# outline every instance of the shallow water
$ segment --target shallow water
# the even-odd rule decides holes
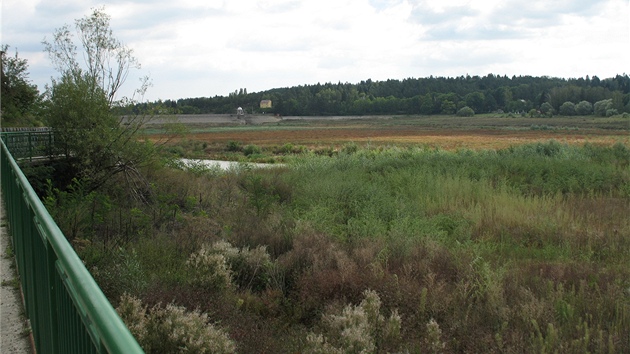
[[[189,166],[201,164],[209,168],[219,168],[223,170],[228,170],[232,168],[244,167],[259,168],[280,167],[284,164],[275,164],[255,163],[245,162],[229,161],[215,160],[193,159],[181,159],[180,161]]]

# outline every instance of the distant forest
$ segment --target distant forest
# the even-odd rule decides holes
[[[249,114],[262,112],[287,116],[380,115],[413,115],[454,114],[472,109],[476,114],[496,112],[545,115],[592,115],[607,116],[630,112],[630,77],[626,74],[604,79],[595,76],[575,79],[523,76],[498,76],[489,74],[483,77],[477,76],[411,78],[400,80],[373,81],[369,79],[358,83],[329,83],[270,89],[262,92],[248,93],[246,89],[240,89],[226,96],[204,97],[149,102],[125,108],[123,113],[139,112],[145,109],[156,109],[163,114],[224,114],[235,113],[237,107],[241,107]],[[260,100],[272,100],[272,108],[260,108]]]

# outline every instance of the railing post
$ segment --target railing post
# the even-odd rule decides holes
[[[49,130],[48,133],[48,143],[47,148],[48,156],[53,156],[53,141],[52,136],[53,138],[53,132]]]
[[[29,157],[29,161],[32,161],[33,153],[33,152],[32,133],[30,132],[27,133],[28,139],[28,145]]]

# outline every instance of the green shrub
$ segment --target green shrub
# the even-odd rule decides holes
[[[613,109],[613,104],[612,99],[607,99],[599,101],[598,101],[594,103],[593,108],[595,115],[603,117],[608,115],[606,114]]]
[[[576,115],[576,106],[573,102],[569,102],[567,101],[562,104],[559,108],[559,112],[561,115],[568,116],[572,116]]]
[[[121,298],[117,311],[132,333],[146,353],[214,353],[218,354],[236,352],[236,345],[223,330],[210,323],[207,314],[196,311],[188,312],[185,308],[169,304],[162,308],[160,304],[153,306],[150,310],[137,298],[124,294]]]
[[[211,245],[203,244],[201,248],[190,256],[187,262],[190,272],[189,278],[192,283],[208,289],[225,289],[235,285],[242,289],[257,291],[263,291],[268,286],[273,263],[265,246],[259,246],[253,249],[246,247],[240,249],[225,241],[218,241]]]
[[[381,299],[375,291],[367,290],[363,293],[365,299],[357,306],[347,305],[340,315],[330,314],[325,315],[322,321],[326,330],[326,336],[311,333],[307,336],[308,348],[307,353],[374,353],[382,351],[386,344],[395,343],[401,336],[401,318],[396,310],[392,311],[387,320],[381,313]]]
[[[301,153],[305,150],[305,146],[296,146],[290,143],[286,143],[276,149],[275,153],[280,154],[294,154]]]
[[[359,149],[359,147],[356,143],[352,142],[344,145],[341,151],[346,154],[352,154],[356,153]]]
[[[245,156],[249,156],[255,154],[260,154],[262,151],[262,149],[256,145],[250,144],[243,147],[242,151]]]
[[[470,117],[474,116],[475,113],[473,109],[467,106],[463,107],[457,111],[457,116],[464,117]]]
[[[616,109],[607,109],[606,112],[606,117],[610,117],[618,114],[618,110]]]
[[[579,115],[589,115],[593,113],[593,106],[590,102],[586,101],[580,101],[575,107],[576,113]]]
[[[203,245],[198,251],[191,254],[187,262],[190,272],[189,279],[193,285],[197,285],[206,288],[216,289],[220,290],[228,288],[232,285],[232,273],[227,262],[228,257],[231,257],[230,253],[236,253],[239,251],[225,242],[218,242],[211,246]]]
[[[551,116],[555,113],[553,106],[548,102],[545,102],[541,104],[540,109],[541,113],[542,113],[550,117]]]
[[[241,143],[237,141],[230,141],[227,143],[226,150],[229,151],[236,152],[241,151],[242,147],[241,148]]]
[[[539,114],[537,109],[533,108],[528,112],[528,116],[531,118],[537,117]]]

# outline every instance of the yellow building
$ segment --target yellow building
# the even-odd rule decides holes
[[[260,103],[260,108],[272,108],[272,101],[270,100],[261,100]]]

